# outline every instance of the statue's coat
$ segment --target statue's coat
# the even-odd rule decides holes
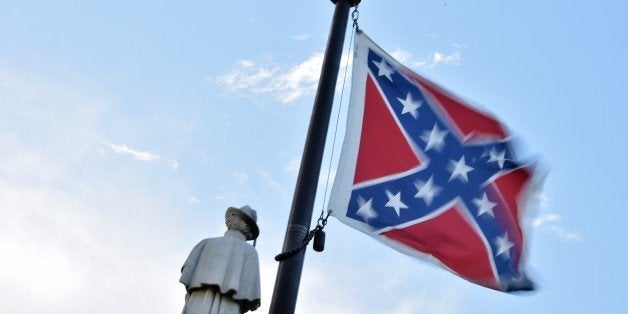
[[[189,295],[195,297],[195,291],[205,290],[210,294],[218,293],[239,303],[241,312],[257,309],[260,304],[261,294],[258,256],[256,250],[239,237],[239,233],[229,230],[224,237],[205,239],[198,243],[192,250],[183,266],[180,282],[184,284]]]

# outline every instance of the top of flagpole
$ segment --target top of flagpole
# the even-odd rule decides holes
[[[362,0],[348,0],[349,3],[351,7],[358,5],[361,1]],[[335,4],[340,0],[330,0]]]

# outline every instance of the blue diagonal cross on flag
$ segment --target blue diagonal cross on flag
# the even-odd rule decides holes
[[[362,33],[358,32],[356,36],[352,89],[345,141],[329,205],[333,215],[343,222],[368,234],[404,253],[425,258],[472,282],[502,291],[529,290],[534,286],[523,272],[524,248],[524,236],[521,225],[523,207],[532,187],[533,166],[521,165],[515,158],[508,134],[500,122],[491,115],[473,107],[442,88],[413,72],[397,62]]]

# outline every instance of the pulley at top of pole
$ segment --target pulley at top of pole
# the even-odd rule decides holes
[[[351,7],[358,5],[361,1],[362,0],[348,0],[348,4],[349,3]],[[334,3],[335,4],[340,0],[332,0],[330,1]]]

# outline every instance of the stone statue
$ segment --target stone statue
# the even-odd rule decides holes
[[[245,241],[254,240],[259,236],[259,230],[256,222],[257,216],[255,211],[247,205],[240,208],[229,207],[225,213],[226,224],[228,228],[223,237],[205,239],[196,245],[192,250],[182,268],[180,282],[184,284],[187,291],[183,314],[220,314],[243,313],[257,309],[260,305],[260,283],[258,255],[254,247]]]

